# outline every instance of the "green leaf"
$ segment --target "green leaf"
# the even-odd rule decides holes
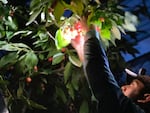
[[[30,49],[28,46],[22,43],[12,43],[8,44],[2,45],[2,47],[0,47],[0,50],[13,51],[21,51],[26,49],[24,48],[29,49]]]
[[[32,33],[32,31],[26,30],[22,31],[18,31],[14,33],[11,37],[11,38],[20,34],[24,34],[28,35]]]
[[[127,23],[123,24],[124,29],[128,30],[129,31],[136,32],[137,29],[136,28],[134,24],[126,22]]]
[[[23,93],[23,88],[24,90],[23,83],[21,82],[19,82],[19,87],[17,91],[17,97],[20,98]]]
[[[81,67],[82,66],[82,62],[79,60],[78,56],[73,54],[69,54],[69,59],[71,63],[78,67]]]
[[[59,49],[60,49],[67,46],[70,42],[70,41],[65,39],[61,30],[60,28],[59,30],[57,30],[55,37],[56,41],[55,39],[55,44],[58,50]]]
[[[38,59],[34,52],[33,51],[29,51],[31,52],[26,53],[25,59],[24,59],[26,64],[29,68],[33,69],[33,67],[37,65],[38,61]]]
[[[39,0],[32,0],[30,4],[30,6],[32,10],[36,8],[36,9],[39,9],[41,5],[41,1]],[[39,7],[39,5],[40,5],[40,6]],[[37,8],[37,7],[38,7],[39,8]]]
[[[41,109],[46,110],[47,108],[46,107],[35,102],[31,100],[27,100],[29,101],[29,106],[31,106],[33,108]]]
[[[57,96],[61,98],[64,103],[68,102],[67,101],[66,95],[65,95],[64,91],[60,88],[56,87],[56,92]]]
[[[72,74],[72,72],[73,68],[71,63],[69,61],[65,67],[64,74],[64,79],[65,85],[67,83]]]
[[[135,32],[137,29],[136,30],[136,25],[138,25],[138,20],[136,16],[131,13],[127,12],[125,12],[125,21],[124,19],[125,23],[123,25],[124,29],[128,30],[129,31]]]
[[[61,0],[59,1],[57,1],[55,6],[54,9],[54,13],[53,11],[54,17],[55,17],[57,22],[61,21],[60,20],[60,17],[63,15],[64,11],[65,8],[61,2]]]
[[[46,4],[47,7],[50,6],[53,1],[46,0],[40,1],[42,0],[32,0],[30,4],[30,7],[32,11],[30,12],[33,12],[40,9],[40,8],[45,7]]]
[[[41,9],[34,11],[31,15],[28,22],[26,23],[26,27],[27,26],[33,22],[34,20],[35,22],[35,20],[42,10],[42,7]]]
[[[49,48],[49,52],[47,58],[48,56],[48,58],[53,56],[54,55],[58,53],[58,50],[54,48]]]
[[[72,9],[72,11],[78,15],[82,16],[84,8],[84,6],[83,1],[79,0],[73,0],[73,4],[71,5]]]
[[[8,43],[5,41],[0,41],[0,48],[5,45]]]
[[[83,15],[84,5],[85,2],[82,0],[83,1],[79,0],[72,0],[72,3],[69,5],[66,3],[62,1],[62,3],[65,7],[66,8],[71,9],[69,10],[73,11],[73,13],[78,15],[81,16]],[[87,3],[87,2],[86,1],[86,3]]]
[[[88,102],[87,101],[83,101],[80,107],[79,113],[89,113],[89,109]]]
[[[45,58],[43,54],[39,54],[38,56],[41,60],[45,60],[43,59]]]
[[[92,23],[97,26],[101,29],[102,27],[102,23],[99,19],[97,20],[96,20],[93,22]]]
[[[2,2],[4,3],[2,4],[7,4],[9,2],[6,0],[0,0]]]
[[[2,75],[0,75],[0,87],[2,90],[6,90],[7,88],[7,84],[8,86],[9,82],[3,79]]]
[[[21,48],[25,48],[30,49],[30,47],[23,43],[12,43],[11,45],[15,47]]]
[[[19,63],[20,70],[24,73],[28,72],[29,74],[30,72],[30,75],[33,70],[35,65],[36,67],[38,63],[38,59],[36,55],[33,51],[28,51],[26,54],[22,55],[19,59],[20,62]]]
[[[10,29],[14,30],[18,30],[16,29],[18,28],[16,23],[14,19],[10,16],[9,15],[6,21],[5,19],[5,23]]]
[[[46,21],[45,12],[42,12],[41,15],[41,22],[45,22]]]
[[[121,39],[121,34],[119,30],[116,26],[112,26],[112,27],[111,31],[113,36],[119,40]]]
[[[78,85],[79,81],[79,80],[81,76],[79,75],[81,75],[79,70],[74,70],[72,76],[72,78],[71,83],[74,89],[77,90],[79,89],[79,83]]]
[[[106,39],[109,40],[110,40],[111,36],[110,30],[106,28],[105,29],[101,29],[100,35],[101,37]]]
[[[60,63],[64,58],[64,54],[62,53],[58,53],[53,56],[52,65],[55,65]]]
[[[71,83],[69,83],[65,86],[68,88],[68,92],[72,99],[74,100],[75,96],[74,92],[74,88],[73,88]]]
[[[0,24],[0,38],[4,37],[5,35],[5,31],[3,25]]]
[[[6,37],[9,41],[13,36],[13,32],[11,31],[6,31]]]
[[[6,65],[11,64],[13,64],[17,62],[18,55],[14,52],[10,53],[4,56],[0,59],[0,68],[1,68]]]

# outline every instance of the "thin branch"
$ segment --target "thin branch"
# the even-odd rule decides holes
[[[50,37],[51,38],[55,41],[55,39],[47,30],[47,33]]]

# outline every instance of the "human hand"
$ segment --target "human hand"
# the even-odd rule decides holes
[[[150,102],[150,94],[144,94],[144,98],[146,99],[137,100],[137,102],[141,103],[145,103]]]
[[[74,47],[77,52],[80,59],[82,62],[84,59],[84,44],[86,40],[86,36],[85,36],[88,31],[96,28],[95,27],[94,25],[90,25],[90,27],[87,23],[87,18],[86,17],[82,17],[78,23],[80,24],[82,32],[83,32],[83,35],[79,35],[77,36],[73,39],[71,41],[72,46]]]
[[[84,17],[79,20],[81,21],[78,21],[78,25],[79,23],[83,34],[84,35],[78,35],[73,39],[71,41],[72,47],[74,47],[77,52],[78,55],[80,60],[83,61],[84,59],[84,44],[86,39],[85,36],[86,32],[90,31],[89,30],[89,27],[88,27],[86,18]]]

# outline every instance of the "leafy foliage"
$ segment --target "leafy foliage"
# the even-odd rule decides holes
[[[11,113],[31,113],[35,112],[40,113],[49,113],[47,112],[56,113],[62,113],[66,112],[75,113],[91,113],[95,111],[94,107],[89,107],[90,105],[93,106],[93,97],[91,92],[85,79],[84,74],[82,68],[82,64],[79,59],[74,49],[70,46],[68,42],[63,42],[62,37],[59,30],[68,19],[68,18],[64,16],[64,12],[69,9],[73,13],[79,16],[87,16],[88,20],[88,24],[94,24],[99,27],[99,31],[105,46],[107,49],[111,44],[115,44],[116,39],[121,40],[121,35],[120,31],[124,32],[123,23],[125,18],[118,11],[114,5],[118,2],[114,2],[115,0],[110,1],[107,3],[102,3],[98,2],[92,3],[88,0],[73,0],[68,3],[64,0],[31,0],[30,7],[26,6],[18,5],[14,6],[6,0],[0,0],[0,50],[4,50],[8,53],[0,59],[0,87],[5,95],[7,102],[8,107]],[[56,41],[60,43],[58,47]],[[116,53],[121,50],[119,48]]]

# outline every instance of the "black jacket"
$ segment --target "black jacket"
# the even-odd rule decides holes
[[[83,63],[85,74],[92,90],[95,96],[99,103],[98,112],[99,113],[146,113],[130,99],[125,96],[124,96],[113,75],[110,69],[107,57],[103,48],[99,37],[98,32],[94,31],[90,31],[86,34],[87,40],[85,43],[84,48],[84,63]]]

